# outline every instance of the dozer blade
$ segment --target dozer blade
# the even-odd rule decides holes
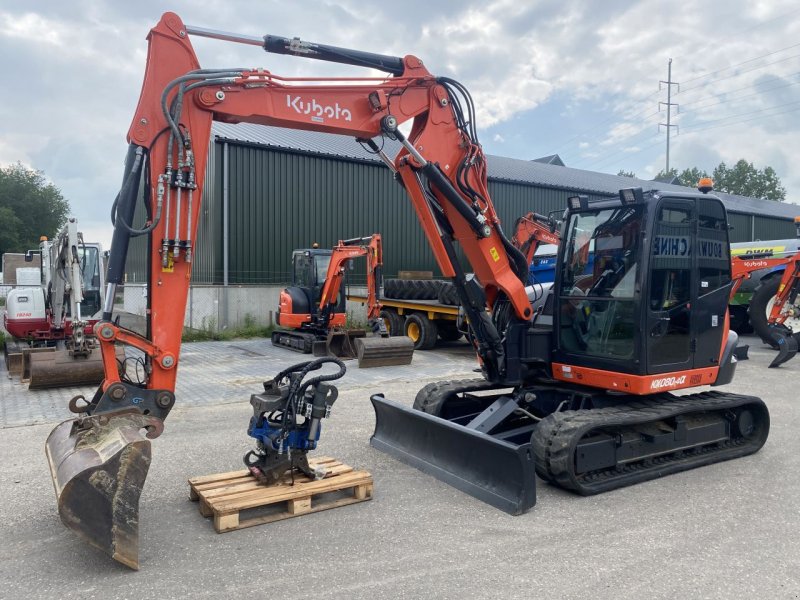
[[[413,357],[414,347],[413,341],[408,336],[385,337],[374,336],[356,339],[355,344],[359,368],[365,368],[396,365],[406,365],[411,363]]]
[[[58,350],[51,352],[32,353],[25,357],[23,379],[29,379],[29,389],[39,389],[70,386],[77,386],[98,384],[104,379],[104,371],[101,352],[97,350],[85,357],[74,357],[66,350]],[[116,353],[124,352],[123,348],[118,348]]]
[[[59,513],[62,522],[86,541],[132,569],[138,569],[138,511],[139,499],[151,460],[151,443],[142,433],[143,428],[147,430],[147,437],[156,437],[163,429],[163,421],[129,409],[120,411],[65,421],[53,429],[46,442],[45,449],[56,493]]]
[[[778,354],[774,360],[770,363],[769,368],[774,368],[792,359],[798,353],[798,341],[797,336],[792,334],[788,329],[784,330],[774,326],[771,330],[772,336],[777,345]]]
[[[515,445],[391,401],[378,394],[371,397],[376,416],[375,431],[370,441],[372,446],[470,495],[512,515],[522,514],[535,504],[536,498],[534,461],[529,444]]]
[[[351,359],[356,358],[356,350],[354,345],[354,341],[365,336],[366,334],[365,330],[332,330],[328,332],[326,339],[313,342],[312,352],[314,356],[323,357],[329,356],[344,359]]]

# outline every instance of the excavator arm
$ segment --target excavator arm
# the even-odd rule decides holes
[[[324,315],[331,315],[338,302],[338,296],[344,274],[344,264],[355,258],[366,257],[367,267],[367,286],[368,290],[367,317],[370,321],[379,317],[381,306],[377,299],[377,290],[380,266],[382,266],[382,246],[380,234],[374,234],[368,238],[357,238],[350,240],[340,240],[332,250],[331,259],[326,273],[325,282],[320,297],[320,312]]]
[[[524,255],[528,264],[532,263],[535,253],[542,244],[559,245],[560,237],[555,219],[533,212],[531,212],[518,218],[514,226],[512,242]]]
[[[144,429],[149,439],[158,436],[172,407],[197,224],[199,219],[212,121],[259,124],[353,136],[379,155],[397,176],[407,192],[443,275],[452,279],[474,330],[476,349],[485,377],[494,383],[519,383],[522,369],[521,361],[506,362],[506,340],[517,343],[521,334],[507,335],[510,326],[527,327],[533,313],[524,288],[528,270],[525,257],[506,239],[488,192],[486,162],[476,134],[474,108],[466,88],[451,79],[434,77],[416,56],[389,57],[272,36],[261,39],[187,27],[176,14],[166,12],[149,34],[147,62],[140,98],[128,134],[129,146],[121,189],[111,210],[114,229],[102,321],[96,326],[106,377],[90,402],[74,397],[69,407],[80,415],[52,432],[46,446],[63,523],[131,568],[138,568],[138,499],[150,459],[150,444],[137,433]],[[390,75],[358,79],[282,77],[262,68],[201,68],[190,41],[192,34],[261,46],[263,50],[373,68]],[[116,287],[122,283],[130,238],[145,235],[149,241],[149,279],[146,336],[124,329],[112,321]],[[144,353],[144,381],[130,379],[114,354],[118,343]],[[403,148],[393,160],[383,154],[375,140],[385,137],[398,140]],[[476,277],[468,284],[453,244],[459,243]],[[148,221],[139,228],[132,223],[139,197],[143,197]],[[487,307],[503,315],[499,325],[487,314]],[[98,486],[99,472],[111,477],[110,485]]]

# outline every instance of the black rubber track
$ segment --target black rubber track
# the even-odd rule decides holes
[[[582,495],[592,495],[694,468],[755,453],[764,445],[769,431],[769,413],[763,401],[756,397],[718,392],[705,392],[681,397],[668,396],[657,399],[644,399],[621,406],[599,409],[553,413],[541,421],[534,431],[531,442],[535,457],[537,474],[549,483]],[[575,470],[575,453],[578,442],[591,431],[599,429],[609,432],[616,428],[623,428],[692,413],[732,410],[746,405],[757,413],[755,431],[753,435],[715,444],[680,451],[616,468],[576,475]]]

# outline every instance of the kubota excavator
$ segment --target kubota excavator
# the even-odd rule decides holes
[[[181,335],[212,120],[253,123],[350,135],[380,156],[406,189],[442,274],[453,281],[470,322],[483,379],[427,385],[418,395],[414,410],[375,394],[376,429],[371,444],[513,514],[524,512],[535,503],[535,470],[548,482],[586,495],[756,452],[766,441],[770,422],[767,408],[759,398],[715,391],[674,397],[670,391],[731,382],[736,334],[729,331],[726,311],[731,279],[726,212],[721,202],[711,195],[622,189],[619,198],[590,203],[581,197],[570,198],[564,215],[551,310],[535,311],[526,290],[529,264],[504,233],[488,192],[486,162],[477,135],[474,105],[465,87],[451,78],[433,76],[418,58],[385,56],[268,35],[262,38],[190,27],[168,12],[151,31],[144,84],[128,135],[130,144],[120,193],[115,203],[115,223],[103,319],[95,328],[105,364],[105,379],[89,403],[76,398],[69,403],[79,416],[56,427],[45,444],[63,523],[132,569],[138,567],[138,502],[151,457],[150,440],[158,436],[173,405]],[[263,69],[200,68],[189,38],[197,35],[254,45],[267,51],[372,68],[388,75],[361,79],[284,78]],[[113,297],[122,276],[130,235],[148,235],[150,242],[148,329],[143,337],[112,322]],[[117,369],[113,344],[131,345],[146,354],[146,380],[133,382]],[[149,220],[140,228],[132,223],[143,172]],[[403,148],[393,160],[381,151],[381,137],[397,139]],[[468,282],[454,245],[458,242],[476,277]]]
[[[559,245],[560,241],[556,219],[533,212],[529,212],[516,220],[512,237],[512,242],[524,255],[529,265],[533,262],[537,249],[543,244]]]
[[[399,365],[411,364],[414,347],[413,342],[405,336],[391,337],[380,315],[381,307],[378,297],[382,276],[382,245],[380,233],[369,237],[340,240],[333,249],[310,248],[293,251],[292,286],[281,291],[277,321],[282,328],[272,333],[271,340],[274,345],[317,356],[332,356],[340,358],[358,358],[359,367]],[[342,292],[345,265],[357,257],[365,257],[367,268],[367,320],[374,335],[367,338],[364,329],[346,330],[345,296]]]

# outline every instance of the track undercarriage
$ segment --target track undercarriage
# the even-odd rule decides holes
[[[509,470],[522,480],[502,483],[493,476],[501,470],[485,452],[476,455],[467,445],[474,444],[475,434],[483,434],[485,447],[493,443],[513,449],[502,460],[532,461],[537,474],[546,482],[582,495],[595,494],[698,467],[755,453],[765,444],[769,429],[769,412],[760,398],[715,391],[679,396],[667,393],[642,397],[547,382],[522,389],[501,389],[481,379],[429,384],[418,393],[412,410],[391,403],[392,419],[401,420],[399,412],[417,413],[417,418],[408,413],[406,426],[389,426],[379,417],[372,444],[502,509],[517,514],[535,503],[535,479],[527,465]],[[413,427],[425,431],[429,415],[444,419],[456,427],[449,437],[444,477],[439,464],[444,450],[438,446],[432,424],[430,435],[407,431]],[[502,499],[494,501],[475,493],[475,485],[492,492],[505,485]],[[373,397],[373,403],[390,405],[390,401]],[[473,479],[471,486],[459,485],[460,480]],[[464,431],[463,444],[456,433]],[[472,472],[484,474],[476,478]]]

